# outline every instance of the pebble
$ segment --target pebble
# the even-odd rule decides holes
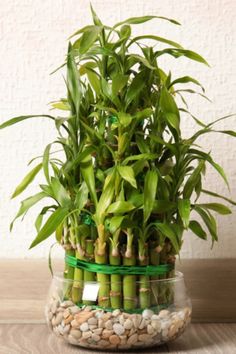
[[[148,342],[152,340],[152,337],[148,334],[140,334],[138,338],[140,340],[138,341],[144,342]]]
[[[74,318],[74,316],[72,315],[70,315],[65,319],[64,320],[65,325],[66,325],[72,322]]]
[[[101,328],[97,328],[93,330],[93,333],[99,335],[102,333],[103,329]]]
[[[127,344],[132,345],[136,342],[137,342],[138,338],[138,334],[136,333],[134,334],[128,338],[127,343]]]
[[[154,314],[154,312],[152,310],[146,309],[142,312],[142,317],[146,319],[150,319]]]
[[[60,324],[63,318],[63,313],[61,312],[59,312],[56,317],[54,321],[54,325],[56,325],[56,326]]]
[[[66,308],[70,306],[74,306],[74,303],[72,301],[68,300],[69,301],[65,301],[60,304],[61,307]]]
[[[97,318],[93,317],[90,317],[87,322],[88,322],[89,325],[97,325],[98,321]]]
[[[158,320],[152,320],[151,322],[151,326],[154,327],[152,328],[158,332],[162,331],[161,330],[161,322]]]
[[[120,315],[121,312],[120,309],[117,309],[112,312],[112,316],[116,317],[116,316]]]
[[[116,334],[120,336],[121,335],[125,332],[125,331],[124,327],[120,324],[119,323],[116,323],[113,325],[113,329]]]
[[[73,329],[70,331],[70,335],[77,339],[81,338],[82,334],[80,330],[77,330]]]
[[[68,338],[69,343],[74,345],[78,345],[78,343],[77,339],[76,339],[71,335],[69,335]]]
[[[165,318],[165,317],[169,316],[170,312],[167,310],[161,310],[159,313],[159,317],[161,318]]]
[[[108,320],[105,324],[105,328],[109,330],[111,330],[113,328],[113,324],[111,320]]]
[[[67,325],[63,328],[63,333],[64,335],[69,333],[70,329],[70,325],[69,324]]]
[[[150,336],[151,335],[154,333],[154,327],[153,329],[152,325],[149,324],[147,327],[147,332]]]
[[[74,319],[74,320],[71,321],[71,324],[72,328],[76,328],[80,326],[81,325],[77,322],[78,321]]]
[[[82,331],[82,337],[83,339],[87,339],[91,337],[92,336],[92,332],[90,331]]]
[[[116,345],[118,345],[120,343],[120,339],[118,335],[111,335],[109,338],[110,343]]]
[[[107,347],[109,344],[109,342],[103,339],[102,339],[96,344],[98,344],[100,348]]]
[[[57,299],[53,299],[49,308],[47,308],[47,319],[54,333],[58,336],[64,337],[69,343],[87,348],[97,349],[122,350],[161,344],[174,339],[179,336],[183,332],[190,321],[191,309],[186,307],[178,310],[162,310],[156,315],[152,310],[148,309],[143,310],[142,314],[132,314],[116,309],[112,312],[105,312],[99,309],[93,311],[91,306],[85,306],[80,308],[68,300],[61,303]]]
[[[59,300],[58,302],[57,300],[53,302],[51,308],[51,312],[54,314],[56,314],[57,309],[59,305]]]
[[[89,327],[88,323],[86,322],[84,322],[84,323],[80,325],[80,329],[83,333],[84,332],[88,331]]]
[[[124,328],[129,330],[130,329],[133,327],[133,322],[129,319],[127,319],[124,323]]]
[[[97,342],[101,339],[100,336],[94,333],[91,335],[91,339],[96,342]]]
[[[114,331],[112,330],[108,330],[104,329],[102,333],[102,338],[104,339],[109,338],[113,333],[114,335]]]

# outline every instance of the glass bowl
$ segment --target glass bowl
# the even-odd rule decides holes
[[[125,284],[110,282],[102,283],[91,281],[82,282],[66,279],[60,274],[54,275],[49,292],[46,308],[46,319],[49,327],[55,335],[62,338],[68,343],[82,347],[101,350],[126,350],[138,348],[145,348],[166,343],[179,337],[185,330],[191,319],[191,302],[186,291],[183,274],[176,271],[173,278],[151,280],[147,277],[146,282],[136,281],[139,277],[132,278],[132,282],[127,278]],[[122,304],[117,297],[112,307],[101,306],[101,292],[104,292],[104,285],[107,289],[122,289],[123,297],[128,288],[136,297],[128,297]],[[118,302],[121,308],[114,307]],[[148,306],[142,309],[141,304]],[[109,295],[112,296],[112,290]]]

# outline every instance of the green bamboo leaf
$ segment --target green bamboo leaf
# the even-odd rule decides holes
[[[132,101],[138,96],[145,86],[145,74],[142,70],[140,73],[136,75],[132,82],[127,90],[125,98],[126,104],[126,109]]]
[[[149,170],[146,175],[144,181],[144,199],[143,214],[144,222],[145,224],[148,220],[150,216],[153,209],[154,202],[156,198],[156,194],[158,181],[158,176],[155,170]]]
[[[159,42],[165,43],[177,48],[181,48],[183,47],[179,44],[173,41],[159,36],[151,35],[143,35],[135,37],[129,42],[128,47],[135,42],[136,42],[141,39],[152,39]]]
[[[108,213],[112,213],[116,214],[122,213],[126,213],[134,209],[135,207],[134,205],[127,201],[118,201],[113,203],[108,207],[107,212]]]
[[[77,69],[74,57],[74,53],[70,42],[68,46],[67,65],[67,85],[69,93],[68,101],[69,100],[70,102],[69,98],[71,98],[74,109],[77,115],[78,115],[81,98],[81,89],[79,79],[79,72]]]
[[[84,207],[88,200],[88,189],[87,185],[85,181],[83,181],[78,191],[77,193],[76,191],[75,203],[76,209],[82,210],[80,209],[84,208]]]
[[[38,173],[41,169],[42,167],[42,163],[40,163],[31,170],[24,178],[21,182],[16,188],[11,198],[13,198],[17,196],[23,192],[34,179]]]
[[[180,117],[178,108],[173,97],[172,96],[168,91],[166,87],[163,87],[161,91],[160,100],[160,106],[165,117],[170,126],[174,128],[178,133],[179,131]]]
[[[99,94],[100,96],[100,81],[98,76],[95,71],[88,69],[86,71],[88,79],[92,87],[98,96]]]
[[[209,232],[211,235],[213,242],[218,240],[217,232],[217,228],[215,219],[208,210],[208,212],[206,212],[203,208],[196,206],[194,206],[194,210],[198,213],[204,222],[209,231]]]
[[[190,199],[190,198],[199,179],[199,175],[203,170],[205,166],[205,162],[204,161],[200,161],[198,165],[195,169],[194,171],[187,180],[184,186],[183,193],[183,198],[186,199]]]
[[[57,178],[53,177],[52,176],[51,182],[51,186],[54,197],[57,201],[61,207],[68,207],[71,203],[71,199],[69,195],[69,194],[64,187]]]
[[[34,247],[49,237],[64,220],[68,214],[68,209],[59,207],[57,210],[52,213],[44,225],[41,229],[32,243],[31,242],[30,249]]]
[[[233,201],[233,200],[226,197],[218,194],[214,192],[208,190],[202,189],[201,191],[206,194],[222,199],[228,202],[233,205],[236,205],[236,201]]]
[[[176,58],[180,58],[178,57],[184,56],[190,59],[204,64],[208,66],[210,66],[209,65],[205,59],[197,53],[193,51],[184,49],[174,48],[169,48],[159,51],[157,51],[156,54],[157,57],[166,53],[167,54],[169,54],[175,57]]]
[[[152,212],[155,213],[162,214],[175,209],[176,207],[176,203],[172,202],[168,200],[155,200],[153,206]]]
[[[156,70],[157,68],[152,65],[151,64],[146,58],[141,56],[137,54],[130,54],[129,57],[130,60],[132,60],[132,63],[131,67],[138,63],[141,64],[142,64],[146,67],[152,70]]]
[[[125,165],[130,161],[148,160],[154,160],[158,158],[158,155],[157,154],[143,153],[144,154],[134,155],[130,156],[124,159],[122,163],[124,165]]]
[[[118,166],[117,168],[119,173],[121,177],[129,183],[135,188],[137,188],[137,184],[135,179],[134,172],[131,166]]]
[[[91,4],[90,2],[90,8],[92,15],[94,24],[98,26],[102,26],[102,22],[101,21],[98,17]]]
[[[189,224],[189,229],[200,238],[205,240],[207,239],[207,235],[205,231],[203,229],[199,222],[195,220],[191,220]]]
[[[51,181],[50,182],[49,169],[49,156],[50,152],[51,144],[48,144],[45,149],[44,152],[43,156],[43,160],[42,165],[43,163],[43,168],[44,174],[49,185]]]
[[[123,127],[127,127],[129,124],[130,126],[130,124],[132,120],[132,116],[128,113],[122,112],[118,112],[118,118],[120,123]]]
[[[146,108],[142,110],[141,110],[136,113],[134,117],[139,120],[146,119],[144,118],[149,118],[153,113],[153,109],[151,108]]]
[[[232,212],[228,207],[220,203],[203,203],[199,204],[194,204],[205,209],[209,209],[215,211],[220,214],[223,215],[231,214]]]
[[[191,204],[189,199],[178,199],[178,208],[179,214],[183,222],[184,227],[187,228],[188,228],[189,222],[190,213],[191,209]]]
[[[98,38],[99,33],[101,32],[102,28],[101,26],[92,26],[92,27],[82,34],[81,38],[80,38],[77,46],[75,41],[76,49],[78,49],[80,55],[85,54],[90,48]]]
[[[164,223],[153,223],[153,224],[160,233],[161,231],[161,234],[169,239],[173,246],[177,254],[179,253],[180,249],[179,242],[176,234],[172,228],[171,225]]]
[[[10,231],[12,230],[15,220],[24,214],[34,205],[38,202],[45,197],[46,197],[46,194],[44,192],[40,192],[35,195],[27,198],[21,202],[21,205],[17,214],[12,222],[11,221],[10,227]]]
[[[44,207],[43,207],[41,211],[38,215],[35,221],[35,226],[37,233],[38,233],[41,228],[42,223],[43,219],[43,218],[47,212],[51,209],[51,211],[56,210],[58,206],[56,205],[52,205]]]
[[[56,118],[52,116],[48,115],[27,115],[25,116],[21,116],[10,119],[11,120],[6,121],[0,125],[0,129],[2,129],[18,123],[22,121],[27,120],[32,118],[36,118],[43,117],[48,118],[55,121]]]
[[[219,174],[223,179],[229,189],[229,185],[227,177],[222,167],[214,161],[210,155],[202,151],[195,149],[189,149],[189,153],[193,153],[197,155],[201,158],[202,158],[212,165],[214,168]]]
[[[92,157],[90,156],[88,156],[84,158],[80,165],[81,167],[81,171],[83,178],[86,183],[92,199],[95,205],[97,205],[97,197],[95,181],[94,166],[93,167]]]
[[[119,229],[120,228],[122,223],[126,216],[114,216],[111,218],[106,220],[108,220],[108,229],[112,235],[113,234],[118,230],[116,229]]]
[[[127,84],[129,77],[128,75],[117,74],[116,76],[112,77],[112,93],[113,95],[117,95],[124,87]]]
[[[115,174],[114,170],[111,174],[106,177],[104,184],[102,193],[97,204],[96,211],[94,218],[95,224],[99,225],[103,223],[105,217],[105,213],[107,209],[112,202],[114,196],[115,188]]]
[[[199,81],[193,78],[188,76],[183,76],[185,77],[181,77],[171,82],[169,86],[168,85],[168,89],[174,85],[178,84],[179,83],[188,83],[190,82],[195,84],[201,87],[202,91],[205,92],[205,90],[203,86],[199,83]]]
[[[116,28],[124,24],[140,24],[149,21],[153,19],[162,19],[177,25],[179,25],[181,24],[177,21],[173,19],[168,18],[160,16],[143,16],[141,17],[135,17],[129,18],[123,21],[116,24],[113,28]]]

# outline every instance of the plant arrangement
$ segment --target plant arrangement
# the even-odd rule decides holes
[[[71,36],[65,63],[61,67],[66,67],[67,75],[65,80],[67,91],[66,97],[52,103],[52,108],[60,111],[59,115],[36,115],[16,117],[2,124],[1,129],[27,119],[51,119],[55,125],[57,136],[55,140],[46,146],[42,156],[33,159],[29,164],[36,164],[15,190],[12,197],[20,195],[34,179],[39,172],[43,171],[45,180],[39,187],[38,193],[23,200],[15,219],[24,216],[30,208],[43,199],[47,202],[35,220],[37,234],[30,247],[34,247],[55,233],[57,242],[65,248],[65,265],[64,278],[72,280],[64,298],[78,305],[94,305],[107,309],[122,309],[127,312],[152,308],[156,305],[173,301],[173,289],[167,285],[152,287],[152,280],[174,277],[175,256],[179,254],[183,241],[183,234],[188,228],[198,237],[204,240],[210,235],[213,244],[217,239],[217,226],[212,211],[228,215],[231,211],[227,206],[218,202],[203,203],[198,200],[202,193],[235,204],[232,200],[203,188],[203,180],[207,165],[211,165],[228,186],[226,175],[221,166],[214,161],[210,153],[204,151],[198,144],[198,137],[215,132],[236,136],[234,131],[220,131],[215,128],[217,122],[230,116],[224,117],[207,124],[193,116],[188,109],[185,94],[198,94],[207,100],[202,85],[194,78],[187,76],[178,77],[161,69],[158,63],[161,56],[172,56],[177,60],[182,57],[208,65],[203,57],[173,41],[153,34],[133,36],[132,26],[151,20],[163,20],[179,26],[176,20],[155,16],[133,17],[118,23],[112,27],[104,25],[91,7],[93,23],[80,29]],[[83,283],[95,281],[100,283],[97,301],[83,300]],[[181,133],[181,118],[182,114],[188,114],[198,128],[191,137],[183,137]],[[118,271],[128,267],[133,271],[124,273]],[[192,90],[194,84],[198,90]],[[106,266],[113,271],[106,271]]]

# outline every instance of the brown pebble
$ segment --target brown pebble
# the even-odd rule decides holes
[[[140,334],[138,338],[140,340],[138,341],[144,342],[148,342],[152,340],[152,337],[148,334]]]
[[[66,319],[64,319],[65,326],[66,325],[72,322],[74,319],[73,315],[69,315]]]
[[[84,311],[86,312],[82,311],[81,312],[75,315],[74,317],[79,324],[83,324],[81,323],[86,322],[89,318],[93,316],[94,315],[90,312]]]
[[[65,319],[71,315],[71,313],[69,309],[68,308],[64,311],[63,315],[64,319]]]
[[[74,320],[71,321],[71,324],[72,328],[76,328],[80,326],[81,325],[77,322],[78,321],[74,319]]]
[[[104,339],[108,338],[114,333],[113,330],[110,330],[104,329],[102,333],[102,338]]]
[[[110,343],[114,345],[118,345],[120,343],[120,339],[119,336],[114,334],[115,335],[111,335],[109,338]]]

